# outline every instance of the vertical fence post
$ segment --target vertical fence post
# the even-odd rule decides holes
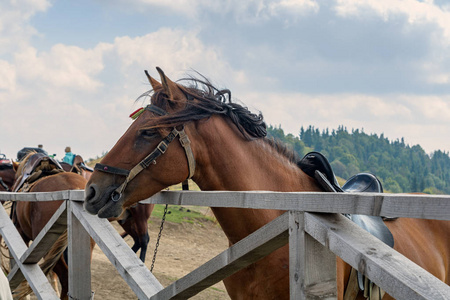
[[[91,299],[91,251],[90,236],[79,221],[72,212],[73,205],[77,205],[76,203],[69,200],[67,208],[68,224],[68,255],[69,277],[69,299]]]
[[[290,299],[336,299],[336,257],[334,254],[305,232],[305,212],[295,211],[289,211],[289,255],[290,277]]]

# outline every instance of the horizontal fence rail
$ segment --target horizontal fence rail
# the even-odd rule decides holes
[[[39,299],[57,299],[56,295],[36,263],[62,232],[61,226],[68,228],[69,270],[69,296],[78,299],[91,299],[89,237],[92,237],[139,299],[183,299],[192,296],[279,248],[289,243],[290,261],[290,287],[291,299],[336,299],[336,255],[363,273],[392,296],[398,299],[449,299],[450,287],[345,218],[341,214],[360,214],[380,216],[450,220],[450,196],[356,193],[352,194],[296,192],[292,193],[264,192],[223,192],[165,191],[141,202],[146,203],[286,210],[286,213],[234,245],[181,279],[164,288],[117,233],[108,221],[88,214],[79,202],[84,200],[84,190],[44,193],[12,193],[0,192],[0,201],[45,201],[66,200],[29,249],[24,244],[4,208],[0,208],[0,232],[17,263],[8,276],[11,287],[16,287],[25,278]]]
[[[421,195],[399,194],[359,193],[335,193],[313,192],[293,192],[289,193],[258,191],[244,191],[240,192],[228,191],[163,191],[150,198],[140,202],[144,203],[186,205],[218,207],[230,207],[285,210],[331,213],[358,214],[378,216],[401,217],[444,220],[450,220],[450,195]]]

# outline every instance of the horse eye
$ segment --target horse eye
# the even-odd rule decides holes
[[[156,131],[157,130],[152,130],[144,129],[146,130],[142,129],[144,130],[139,130],[139,136],[144,138],[147,139],[151,139],[157,137],[158,135]]]

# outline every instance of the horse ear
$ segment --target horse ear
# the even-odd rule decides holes
[[[159,90],[157,89],[162,89],[162,85],[156,80],[150,76],[147,70],[144,71],[154,91]]]
[[[15,161],[12,162],[14,171],[17,171],[19,167],[20,164],[17,162],[13,162]]]
[[[161,79],[162,86],[170,101],[171,100],[172,100],[171,105],[173,106],[176,102],[176,100],[182,100],[186,99],[186,98],[184,94],[177,84],[169,79],[159,67],[156,68],[160,75]]]

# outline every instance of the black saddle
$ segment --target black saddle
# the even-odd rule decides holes
[[[375,175],[368,173],[362,173],[352,176],[341,188],[338,183],[335,175],[327,159],[321,153],[315,152],[309,152],[297,165],[308,175],[316,179],[324,190],[330,192],[341,192],[354,193],[358,192],[379,193],[383,193],[382,184]],[[388,227],[385,225],[381,216],[354,215],[344,215],[359,226],[391,247],[394,247],[394,239]],[[358,284],[361,290],[364,290],[364,276],[358,272]]]
[[[362,192],[383,193],[382,185],[376,176],[370,173],[360,173],[353,176],[341,187],[337,181],[334,173],[327,159],[320,152],[310,152],[299,162],[296,164],[308,175],[316,179],[325,191],[334,192]]]

